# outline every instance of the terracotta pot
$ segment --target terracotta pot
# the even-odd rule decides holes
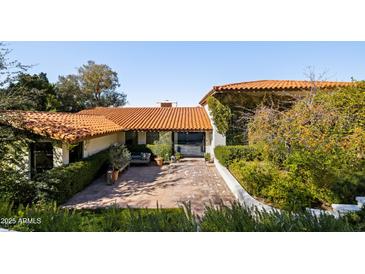
[[[112,182],[116,182],[119,176],[119,171],[117,170],[113,170],[112,175]]]
[[[161,158],[157,157],[156,159],[155,157],[155,160],[158,166],[162,166],[163,164],[163,158]]]

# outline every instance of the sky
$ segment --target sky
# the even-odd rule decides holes
[[[176,101],[179,106],[196,106],[204,95],[215,85],[239,82],[270,79],[297,80],[306,80],[305,71],[308,66],[314,67],[317,74],[325,72],[325,80],[336,81],[350,81],[352,76],[358,80],[365,79],[365,42],[7,42],[7,47],[13,50],[10,56],[27,65],[34,65],[29,72],[34,73],[45,72],[51,82],[56,82],[59,75],[64,75],[76,73],[78,67],[90,60],[110,66],[118,75],[120,86],[118,90],[127,94],[128,106],[156,106],[157,102],[164,100]]]

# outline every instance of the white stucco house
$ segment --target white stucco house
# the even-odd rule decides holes
[[[295,93],[309,90],[313,88],[312,83],[305,81],[273,80],[265,80],[261,81],[245,82],[213,87],[200,101],[200,106],[192,107],[178,107],[170,102],[163,102],[157,107],[100,107],[89,109],[76,113],[40,112],[28,111],[0,111],[0,121],[7,126],[12,126],[30,132],[38,137],[36,142],[31,142],[25,152],[24,160],[28,163],[30,175],[55,167],[64,165],[81,160],[106,149],[114,143],[130,145],[153,144],[162,133],[168,133],[174,151],[187,156],[202,156],[207,152],[213,155],[215,146],[226,144],[226,137],[217,132],[208,107],[207,100],[209,96],[225,97],[234,96],[262,98],[268,94],[285,95],[289,93]],[[332,89],[341,86],[347,86],[351,84],[347,82],[319,82],[318,87]]]

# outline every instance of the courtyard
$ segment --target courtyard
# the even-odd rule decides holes
[[[203,158],[188,158],[180,160],[180,162],[160,167],[152,164],[147,166],[131,166],[121,175],[115,184],[109,186],[105,182],[105,177],[100,177],[88,187],[71,198],[64,206],[80,209],[81,208],[95,208],[106,207],[114,205],[120,207],[145,208],[155,208],[158,206],[164,208],[175,208],[180,206],[185,202],[190,202],[193,211],[197,214],[202,214],[206,205],[217,205],[223,202],[228,205],[235,200],[233,195],[228,188],[213,164],[206,164]]]

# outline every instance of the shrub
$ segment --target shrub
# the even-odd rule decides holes
[[[205,161],[210,161],[211,160],[211,156],[210,153],[205,153],[204,155]]]
[[[37,182],[45,184],[49,189],[46,190],[44,194],[46,199],[53,200],[59,203],[64,203],[75,194],[83,189],[87,186],[99,175],[101,170],[104,170],[108,162],[108,151],[103,151],[88,158],[82,161],[72,163],[66,166],[57,167],[39,174],[35,179]]]
[[[267,200],[271,202],[277,207],[288,210],[293,211],[299,211],[314,205],[315,199],[312,194],[309,186],[300,181],[293,178],[288,174],[284,173],[281,173],[266,187],[264,195]]]
[[[155,157],[159,157],[164,159],[164,161],[169,161],[171,157],[172,153],[172,146],[169,144],[150,144],[146,146],[152,151],[152,153]]]
[[[269,162],[263,161],[254,161],[248,162],[244,160],[237,160],[230,165],[229,169],[236,178],[247,191],[251,194],[258,197],[262,196],[265,192],[265,188],[272,184],[276,177],[280,176],[280,172],[274,165]]]
[[[344,88],[329,92],[325,91],[320,91],[315,94],[297,101],[291,109],[283,111],[263,107],[257,110],[255,115],[249,126],[249,143],[256,146],[261,145],[264,159],[271,161],[281,168],[290,172],[294,185],[301,181],[309,190],[315,203],[319,200],[322,204],[341,203],[352,203],[355,195],[365,195],[365,83],[358,83],[356,87]],[[289,183],[280,186],[284,190]]]
[[[261,153],[257,148],[253,146],[248,146],[238,145],[236,146],[217,146],[214,150],[215,156],[221,164],[227,167],[233,162],[236,160],[243,160],[252,161],[256,159],[260,159],[261,157]]]
[[[121,168],[129,163],[131,159],[131,154],[125,146],[120,144],[113,144],[109,149],[109,160],[114,170],[120,170]]]
[[[177,161],[178,161],[182,158],[182,154],[180,152],[176,152],[175,155]]]

